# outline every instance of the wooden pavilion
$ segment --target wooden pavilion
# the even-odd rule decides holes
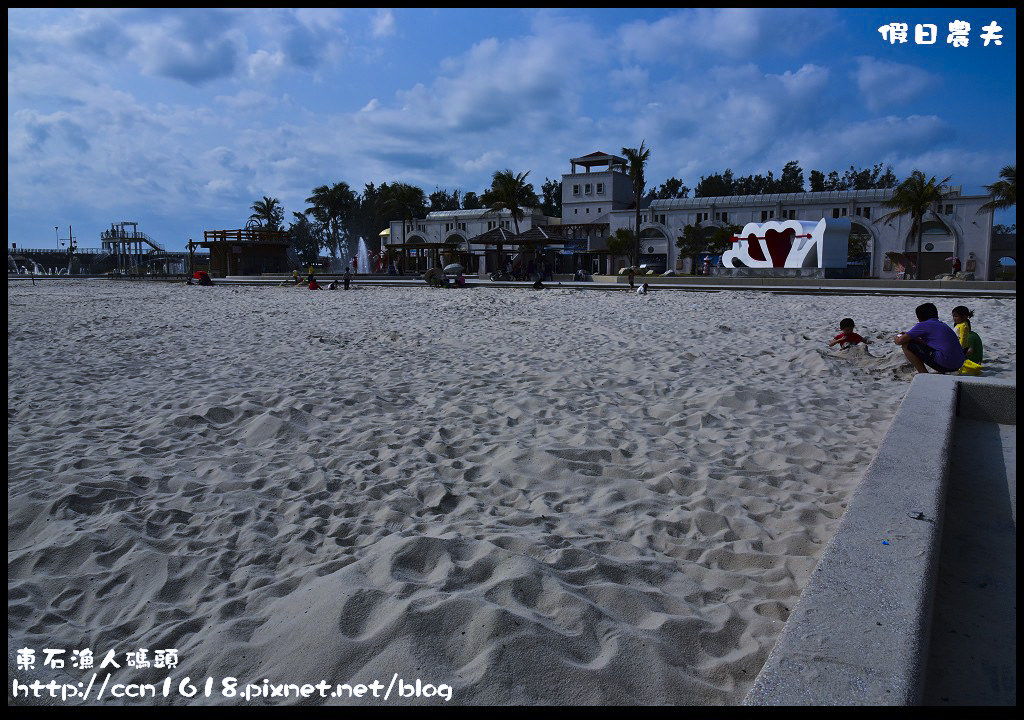
[[[229,275],[257,275],[263,273],[289,273],[287,253],[290,242],[287,231],[276,231],[255,227],[245,229],[204,231],[204,241],[197,244],[210,250],[210,274],[216,277],[223,277]]]

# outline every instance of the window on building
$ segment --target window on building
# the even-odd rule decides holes
[[[774,210],[770,210],[772,211],[769,211],[769,218],[774,218]]]
[[[768,211],[762,211],[761,214],[761,222],[766,222],[768,218]]]
[[[722,214],[721,212],[721,218],[722,222],[728,222],[728,214],[727,212],[723,212]]]
[[[586,184],[585,185],[585,194],[592,194],[592,185],[588,183]]]
[[[861,216],[862,214],[862,209],[859,207],[855,209],[855,215],[857,216]]]
[[[573,195],[579,195],[580,193],[580,187],[578,184],[574,184],[573,187]]]
[[[574,214],[578,214],[578,208],[576,209],[574,209]]]
[[[602,210],[600,207],[597,209],[597,213],[600,214],[601,214]]]
[[[952,215],[953,213],[953,205],[948,203],[945,207],[945,214],[948,215]]]
[[[869,207],[864,207],[863,210],[863,217],[866,218],[870,218],[870,212],[871,208]]]
[[[840,216],[840,209],[838,208],[833,208],[832,213],[833,218],[839,218]]]
[[[844,218],[845,217],[847,216],[847,208],[845,207],[844,206],[841,210],[841,214]]]
[[[604,183],[597,183],[596,186],[596,190],[597,194],[603,194],[604,192]]]

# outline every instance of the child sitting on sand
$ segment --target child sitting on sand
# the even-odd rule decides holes
[[[981,375],[983,356],[983,346],[979,335],[972,330],[971,321],[974,313],[964,306],[958,306],[951,311],[955,330],[965,355],[964,364],[959,371],[960,374]]]
[[[919,321],[910,331],[899,333],[894,339],[894,343],[902,347],[905,356],[919,373],[927,373],[928,366],[941,374],[957,372],[964,364],[965,356],[955,332],[939,320],[936,306],[932,303],[926,303],[916,307],[915,312]]]
[[[636,290],[636,294],[640,295],[644,295],[648,293],[648,283],[644,283]]]
[[[834,337],[832,341],[828,343],[828,347],[832,347],[838,343],[841,349],[845,349],[850,346],[862,343],[869,346],[870,342],[855,332],[855,321],[851,318],[845,318],[840,321],[840,333]]]

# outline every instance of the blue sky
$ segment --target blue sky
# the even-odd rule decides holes
[[[73,225],[80,246],[99,247],[99,232],[113,222],[130,220],[172,250],[207,230],[243,227],[254,201],[266,195],[281,199],[289,219],[317,185],[345,181],[358,193],[366,183],[405,181],[424,188],[482,192],[496,170],[528,171],[535,188],[569,170],[569,158],[597,151],[616,153],[643,140],[651,150],[646,179],[651,187],[674,175],[692,189],[701,176],[731,168],[736,175],[775,172],[794,159],[809,173],[888,163],[901,180],[916,168],[978,193],[1016,159],[1016,19],[1014,9],[546,9],[442,10],[400,8],[311,10],[10,9],[8,15],[8,241],[35,248],[55,244],[53,227]],[[910,25],[910,42],[892,46],[876,29],[893,21]],[[959,19],[971,23],[968,48],[947,44],[948,24]],[[935,45],[914,44],[914,24],[938,25]],[[1002,44],[983,46],[982,28],[994,21],[1001,27]],[[1016,222],[1013,211],[996,215],[996,222]]]

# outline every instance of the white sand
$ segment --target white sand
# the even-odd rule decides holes
[[[9,491],[9,666],[18,647],[111,650],[177,648],[181,662],[171,676],[299,683],[389,683],[392,677],[453,686],[452,703],[738,703],[753,681],[910,383],[911,373],[890,337],[913,324],[917,298],[663,292],[640,297],[619,291],[393,288],[314,292],[302,289],[58,281],[8,284]],[[974,325],[986,344],[987,375],[1015,378],[1016,300],[976,300]],[[855,318],[871,352],[826,350],[843,315]],[[114,679],[157,682],[169,672],[120,670]],[[941,318],[962,301],[939,298]]]

